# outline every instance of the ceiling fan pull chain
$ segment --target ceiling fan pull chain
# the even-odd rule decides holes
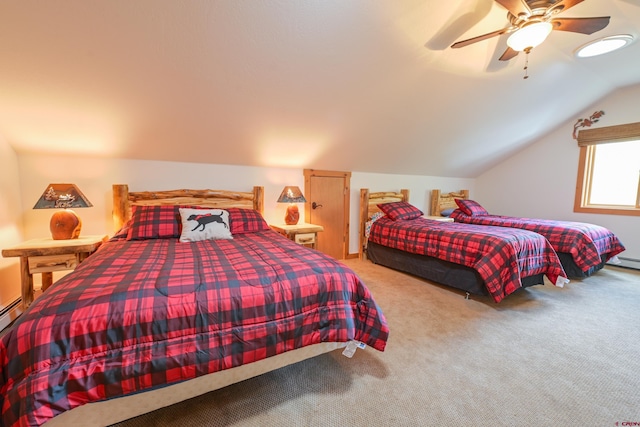
[[[523,79],[528,79],[528,70],[529,56],[531,49],[530,47],[524,50],[525,54],[525,59],[524,74]]]

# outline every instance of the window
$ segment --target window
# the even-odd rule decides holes
[[[581,130],[578,136],[578,144],[580,148],[580,154],[574,211],[581,212],[640,216],[640,123],[585,130]]]

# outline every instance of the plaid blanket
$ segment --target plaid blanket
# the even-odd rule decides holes
[[[618,238],[612,232],[605,228],[597,225],[586,223],[550,220],[513,217],[494,215],[469,216],[457,209],[450,215],[457,222],[469,224],[496,226],[522,229],[538,233],[546,237],[555,250],[559,252],[570,254],[579,269],[585,272],[618,254],[626,249]]]
[[[222,240],[181,243],[176,238],[141,240],[111,239],[74,271],[57,282],[32,304],[0,341],[0,401],[2,426],[40,425],[58,414],[86,403],[104,400],[165,386],[199,376],[253,362],[297,348],[323,342],[361,341],[380,351],[384,350],[389,331],[384,316],[367,288],[350,268],[321,253],[300,246],[271,230],[234,236],[234,240]]]
[[[429,256],[473,268],[478,272],[495,302],[499,302],[506,296],[522,287],[521,278],[544,273],[553,284],[565,284],[566,276],[555,251],[543,236],[527,231],[497,227],[482,227],[420,218],[412,220],[392,220],[385,216],[374,222],[371,227],[369,241],[389,247],[412,253]]]

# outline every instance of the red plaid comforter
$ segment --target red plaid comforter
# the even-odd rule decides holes
[[[571,255],[575,263],[582,271],[586,272],[592,268],[601,264],[603,259],[606,261],[625,250],[624,244],[610,231],[603,227],[587,223],[512,217],[495,215],[469,216],[457,209],[450,215],[457,222],[471,224],[517,228],[535,232],[545,236],[557,252],[567,253]]]
[[[361,341],[380,351],[384,350],[389,331],[385,318],[366,287],[348,267],[319,252],[303,248],[272,231],[236,235],[233,240],[223,240],[180,243],[176,238],[133,241],[110,240],[74,271],[56,283],[32,304],[0,342],[0,397],[3,426],[40,425],[56,415],[80,405],[148,390],[256,361],[294,349],[322,342]]]
[[[392,220],[383,216],[372,224],[370,232],[369,241],[389,247],[412,253],[429,256],[473,268],[478,272],[495,302],[499,302],[506,296],[522,287],[521,278],[544,273],[553,284],[564,283],[565,274],[556,253],[544,237],[527,231],[494,227],[484,227],[431,220],[423,218],[411,220]]]

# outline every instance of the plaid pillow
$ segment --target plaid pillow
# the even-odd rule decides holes
[[[232,208],[228,208],[231,233],[234,234],[240,234],[270,230],[269,226],[259,212],[253,209]]]
[[[138,240],[162,238],[176,238],[180,236],[180,230],[179,205],[169,205],[137,206],[132,206],[132,223],[127,236],[127,240]]]
[[[488,211],[484,208],[478,203],[472,200],[464,199],[455,199],[456,203],[462,212],[469,216],[478,216],[489,215]]]
[[[131,218],[123,225],[121,229],[116,232],[112,237],[111,239],[118,240],[124,239],[126,240],[132,224],[133,222],[132,218]]]
[[[380,210],[386,214],[390,219],[395,220],[408,220],[415,219],[423,215],[423,212],[414,206],[406,202],[390,202],[392,203],[378,204],[377,206]]]

